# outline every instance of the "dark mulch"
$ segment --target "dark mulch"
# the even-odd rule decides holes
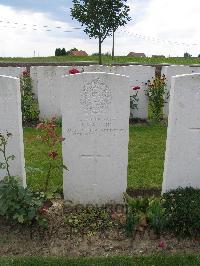
[[[142,196],[140,197],[149,196],[158,196],[158,198],[161,194],[161,189],[157,188],[141,189],[143,188],[139,189],[129,188],[127,190],[128,195],[132,196],[133,197],[138,197]]]

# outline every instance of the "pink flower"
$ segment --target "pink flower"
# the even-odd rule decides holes
[[[158,245],[159,248],[164,249],[166,247],[166,243],[165,242],[161,240]]]
[[[141,88],[138,86],[136,86],[131,89],[135,90],[139,90]]]
[[[76,74],[81,72],[77,69],[73,68],[74,69],[69,70],[69,74]]]

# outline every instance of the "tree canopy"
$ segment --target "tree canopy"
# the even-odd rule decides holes
[[[131,19],[128,14],[129,14],[130,9],[128,5],[126,5],[127,0],[73,0],[73,6],[71,9],[71,13],[72,17],[79,21],[85,27],[84,31],[90,38],[94,38],[99,40],[99,62],[101,65],[101,45],[108,35],[109,37],[112,33],[116,31],[119,26],[123,26]]]

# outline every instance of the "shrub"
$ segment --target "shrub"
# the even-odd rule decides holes
[[[145,227],[146,225],[146,212],[149,205],[149,201],[148,198],[133,198],[131,197],[127,194],[124,195],[126,206],[126,226],[125,228],[128,235],[132,235],[136,230],[137,226],[141,224],[142,226],[140,227],[143,227],[143,223],[145,220]]]
[[[135,86],[134,88],[133,86],[133,91],[137,92],[136,93],[130,96],[130,108],[134,110],[136,109],[137,111],[138,107],[138,100],[139,102],[138,94],[138,90],[141,88],[139,86]]]
[[[146,94],[148,97],[149,101],[150,109],[152,113],[152,119],[158,121],[162,120],[163,116],[163,108],[166,101],[164,100],[168,98],[168,95],[166,91],[166,79],[164,75],[161,77],[157,76],[153,81],[148,81],[147,84]]]
[[[23,123],[32,123],[38,121],[39,113],[39,109],[37,100],[34,98],[34,94],[32,92],[32,81],[30,76],[28,72],[26,71],[24,71],[21,76],[20,80],[21,90],[21,97],[22,115]]]
[[[3,160],[0,164],[0,170],[6,171],[4,179],[0,183],[0,216],[1,216],[12,221],[18,222],[22,224],[29,224],[37,223],[42,226],[47,227],[47,222],[43,215],[46,210],[46,199],[43,193],[34,193],[30,190],[28,188],[24,188],[19,182],[19,178],[11,176],[9,168],[10,168],[10,161],[15,159],[15,156],[7,154],[7,145],[10,137],[12,137],[12,134],[7,132],[4,136],[1,132],[0,135],[0,154]]]
[[[164,229],[165,223],[165,210],[163,207],[162,203],[162,199],[153,197],[154,198],[149,199],[149,205],[146,212],[149,226],[157,236],[159,239],[161,233]]]
[[[48,224],[46,220],[43,215],[46,210],[46,199],[43,193],[36,192],[34,193],[30,190],[28,188],[24,188],[19,182],[18,178],[14,177],[5,177],[0,183],[0,215],[8,220],[20,223],[29,225],[36,224],[43,227],[47,227]]]
[[[178,236],[187,237],[185,236],[192,237],[200,237],[200,189],[196,189],[189,187],[185,188],[179,188],[175,190],[171,190],[163,195],[164,201],[163,206],[165,209],[166,228],[170,231],[174,233]]]
[[[49,121],[45,121],[38,124],[37,127],[39,133],[37,137],[37,140],[41,142],[46,144],[48,150],[45,155],[48,159],[48,167],[44,181],[44,189],[45,193],[47,193],[49,188],[49,184],[52,177],[53,171],[58,168],[68,170],[66,166],[60,163],[59,157],[61,157],[61,156],[58,151],[58,144],[64,141],[66,139],[60,136],[56,130],[57,127],[56,122],[56,118],[53,118]],[[51,194],[52,193],[48,194],[51,195]]]

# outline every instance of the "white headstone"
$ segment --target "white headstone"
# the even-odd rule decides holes
[[[145,84],[149,81],[147,80],[151,80],[155,78],[155,67],[138,65],[131,65],[129,66],[125,66],[124,69],[124,75],[125,75],[129,76],[130,80],[130,84],[131,94],[132,95],[136,93],[132,88],[136,86],[139,86],[140,88],[137,92],[137,96],[139,100],[138,103],[137,109],[131,110],[131,114],[134,118],[147,119],[148,117],[148,98],[147,98],[145,90],[146,90],[146,86]]]
[[[0,67],[0,75],[4,75],[8,76],[17,77],[19,78],[24,70],[26,70],[26,68],[22,67]]]
[[[192,70],[190,66],[184,65],[172,65],[170,66],[163,66],[162,69],[161,73],[162,75],[164,74],[166,78],[166,86],[167,92],[170,96],[171,87],[171,80],[173,76],[185,74],[191,74],[192,72]],[[163,112],[165,117],[168,117],[169,111],[169,105],[170,97],[166,100],[166,101]]]
[[[171,99],[170,98],[167,138],[164,173],[164,177],[162,191],[165,192],[171,189],[175,189],[178,187],[184,187],[191,186],[200,188],[200,112],[200,74],[194,74],[190,75],[183,75],[172,78]]]
[[[145,84],[146,84],[148,80],[152,80],[155,76],[155,67],[139,65],[116,66],[106,66],[90,65],[92,66],[88,66],[84,67],[84,71],[87,72],[98,72],[98,71],[123,75],[129,76],[129,80],[130,82],[129,87],[130,91],[130,95],[136,94],[136,92],[131,88],[138,86],[141,88],[137,91],[137,95],[139,100],[138,103],[138,109],[132,110],[131,108],[131,114],[134,118],[147,119],[148,117],[148,99],[145,92],[146,88]]]
[[[190,67],[192,71],[192,73],[200,73],[200,66],[199,65],[197,66],[192,66]]]
[[[64,163],[69,169],[69,171],[64,170],[64,195],[65,199],[77,203],[86,204],[90,203],[99,205],[110,202],[121,203],[123,195],[127,187],[128,144],[129,134],[129,95],[129,85],[127,77],[113,74],[99,73],[85,73],[68,76],[64,78],[62,94],[62,111],[63,131],[62,136],[67,139],[63,143],[63,159]]]
[[[30,70],[30,74],[32,85],[32,92],[33,92],[36,99],[38,99],[38,75],[37,77],[38,73],[38,68],[40,67],[35,66],[33,67],[31,67]]]
[[[16,176],[20,177],[23,185],[26,185],[25,169],[24,150],[23,140],[22,119],[21,107],[20,84],[20,79],[16,78],[4,76],[0,76],[0,131],[4,136],[7,132],[12,134],[12,136],[9,140],[7,147],[7,155],[14,155],[15,157],[14,161],[10,161],[10,172],[12,176]],[[0,180],[6,175],[6,171],[0,169]],[[0,162],[4,162],[3,158],[0,152]]]
[[[61,117],[61,108],[60,104],[61,98],[62,76],[67,75],[70,68],[72,67],[64,67],[50,66],[46,67],[39,67],[35,71],[37,78],[37,83],[33,83],[38,85],[36,85],[37,89],[35,87],[34,91],[37,91],[40,114],[40,119],[50,119],[53,117],[57,117],[57,118]]]

